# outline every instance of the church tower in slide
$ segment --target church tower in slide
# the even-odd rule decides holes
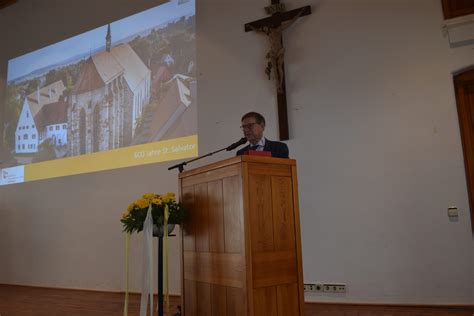
[[[110,24],[109,22],[108,26],[106,38],[106,51],[109,52],[111,51],[111,33]]]

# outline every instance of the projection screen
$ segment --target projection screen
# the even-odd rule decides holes
[[[196,55],[195,34],[195,0],[174,0],[18,57],[8,60],[6,95],[4,114],[3,142],[0,185],[4,185],[63,176],[187,158],[197,155]]]

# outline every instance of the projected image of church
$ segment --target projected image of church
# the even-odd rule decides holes
[[[177,0],[112,23],[9,61],[4,137],[4,143],[10,156],[7,162],[8,167],[111,150],[131,146],[193,135],[197,132],[195,49],[195,29],[194,2]]]
[[[67,115],[67,122],[71,127],[68,134],[68,150],[72,155],[76,155],[127,146],[131,144],[144,108],[149,102],[150,96],[151,72],[127,42],[111,48],[111,31],[109,25],[106,40],[106,49],[89,57],[83,66],[76,84],[70,94],[68,102],[70,106]]]

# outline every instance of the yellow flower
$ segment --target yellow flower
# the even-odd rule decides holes
[[[143,195],[143,198],[149,200],[153,199],[155,196],[155,194],[151,193],[147,193]]]
[[[185,217],[184,209],[180,208],[180,204],[175,208],[176,204],[176,195],[171,192],[164,194],[160,194],[148,193],[144,194],[127,206],[127,208],[121,215],[121,221],[125,232],[129,233],[134,232],[138,232],[141,223],[143,223],[144,219],[143,215],[151,206],[155,208],[155,211],[163,209],[174,208],[167,214],[172,216],[173,220],[181,222]],[[158,220],[161,224],[163,221],[163,216],[158,216]],[[175,209],[177,213],[177,215],[173,217]]]
[[[139,198],[141,199],[137,199],[134,203],[135,204],[140,208],[147,208],[149,205],[149,201],[143,198]]]
[[[168,192],[167,194],[162,197],[164,203],[168,203],[168,202],[176,200],[175,199],[175,194],[171,192]]]
[[[159,196],[155,197],[151,200],[151,204],[152,203],[156,205],[160,205],[164,202],[163,201]]]
[[[133,203],[131,204],[129,204],[126,211],[122,214],[122,218],[125,218],[129,216],[131,211],[132,211],[135,206]]]

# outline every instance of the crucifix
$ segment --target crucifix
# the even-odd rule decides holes
[[[245,32],[254,31],[258,33],[262,33],[267,36],[270,42],[270,49],[266,55],[267,63],[265,71],[270,80],[273,71],[273,77],[275,81],[277,92],[279,131],[280,140],[289,140],[287,104],[284,65],[284,52],[282,32],[300,17],[311,14],[311,6],[306,6],[285,12],[285,5],[278,0],[271,0],[271,5],[264,8],[268,14],[272,16],[245,24]]]

